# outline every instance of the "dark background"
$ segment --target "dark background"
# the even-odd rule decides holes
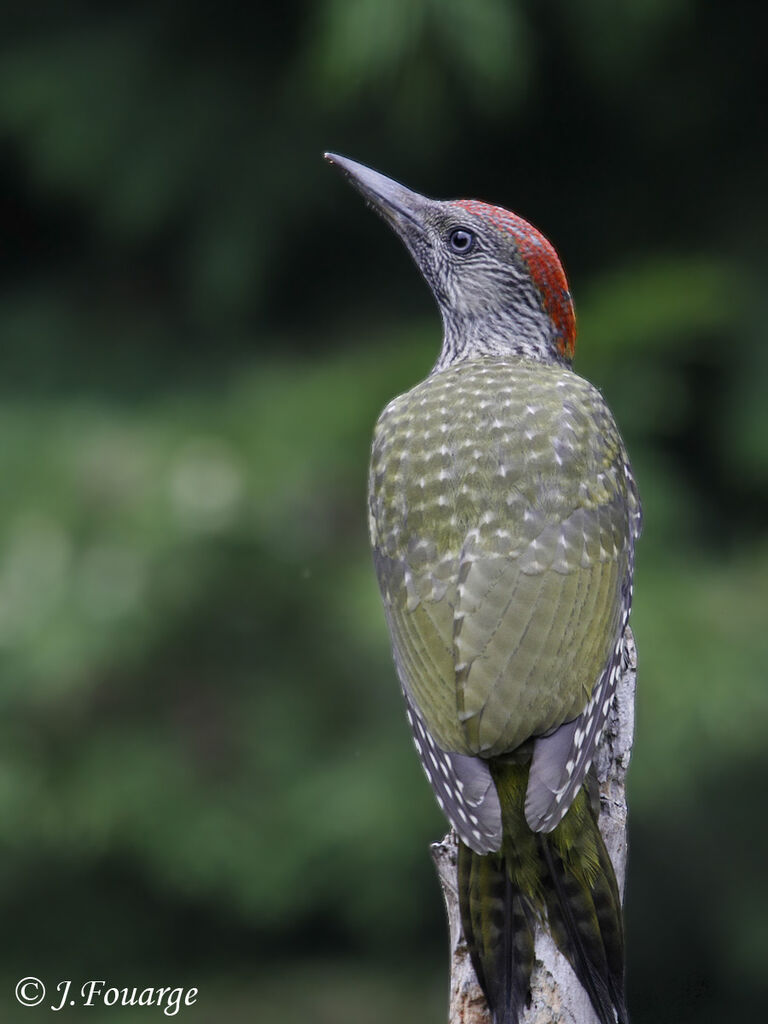
[[[473,196],[509,206],[542,228],[564,256],[581,326],[576,368],[602,388],[626,436],[646,508],[633,618],[640,656],[636,746],[630,780],[631,850],[627,903],[630,1004],[636,1024],[758,1019],[765,1010],[768,927],[765,802],[768,634],[768,389],[765,4],[684,0],[318,0],[246,7],[239,3],[39,3],[0,12],[0,838],[0,999],[3,1020],[43,1020],[51,1011],[17,1008],[12,987],[21,975],[125,985],[197,985],[199,1003],[178,1015],[191,1024],[279,1020],[285,1024],[436,1024],[444,1019],[447,963],[442,907],[426,848],[444,829],[407,734],[370,561],[365,525],[366,450],[379,409],[429,371],[441,334],[428,291],[396,241],[320,157],[333,148],[437,197]],[[157,1010],[63,1011],[70,1021],[162,1020]]]

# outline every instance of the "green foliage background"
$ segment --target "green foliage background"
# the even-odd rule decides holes
[[[765,803],[768,635],[768,342],[765,301],[768,156],[764,123],[766,7],[753,1],[639,0],[620,5],[601,0],[290,0],[282,5],[41,2],[0,11],[0,887],[2,1020],[42,1019],[50,1010],[17,1008],[12,987],[21,975],[125,985],[197,985],[201,996],[186,1021],[374,1024],[442,1021],[447,970],[440,898],[425,849],[444,827],[409,745],[367,548],[364,501],[368,440],[380,407],[427,372],[439,346],[439,322],[426,290],[398,244],[321,160],[323,148],[344,152],[435,196],[472,195],[513,207],[552,237],[568,267],[581,327],[577,369],[604,389],[633,455],[646,511],[633,618],[640,654],[628,901],[630,1003],[637,1023],[758,1019],[765,1005],[768,904]],[[73,1009],[68,1020],[161,1019],[156,1010]]]

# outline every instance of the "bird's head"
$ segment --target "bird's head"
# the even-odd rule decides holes
[[[325,157],[338,168],[403,240],[437,299],[445,327],[444,343],[438,367],[476,355],[520,355],[540,359],[570,362],[573,356],[576,332],[574,311],[565,274],[555,249],[537,229],[511,211],[474,200],[433,201],[359,163],[330,153]]]

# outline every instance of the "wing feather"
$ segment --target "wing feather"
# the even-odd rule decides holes
[[[479,759],[507,754],[528,739],[535,738],[527,805],[528,823],[537,830],[551,829],[567,810],[591,762],[616,684],[623,632],[629,615],[634,542],[642,521],[637,493],[618,431],[598,391],[564,368],[503,363],[457,366],[435,375],[387,407],[377,428],[371,467],[371,528],[376,565],[387,614],[397,669],[413,720],[445,758]],[[442,803],[451,806],[444,792],[433,782]]]

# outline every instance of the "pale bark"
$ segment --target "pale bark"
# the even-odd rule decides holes
[[[627,851],[627,809],[625,793],[625,779],[632,749],[634,726],[634,706],[637,658],[632,631],[628,627],[625,636],[629,663],[621,674],[604,733],[595,758],[601,801],[599,824],[615,869],[620,891],[624,891]],[[449,1024],[491,1024],[491,1016],[473,970],[468,950],[462,934],[458,902],[456,870],[457,838],[452,830],[431,848],[445,900],[450,934],[451,967],[449,1009]],[[537,928],[531,1004],[520,1024],[599,1024],[588,997],[565,958],[560,954],[545,929]]]

